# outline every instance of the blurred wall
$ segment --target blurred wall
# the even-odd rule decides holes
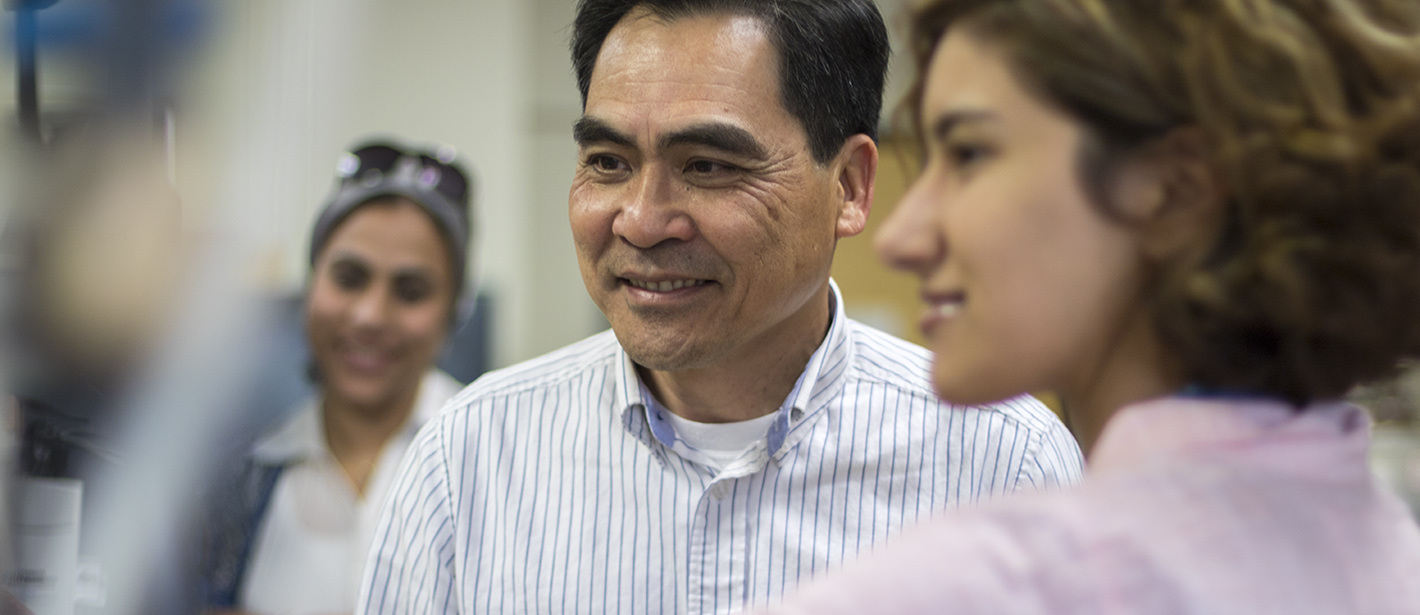
[[[494,358],[499,365],[523,356],[531,327],[524,317],[535,272],[528,264],[535,245],[528,206],[529,143],[526,135],[530,61],[522,49],[529,26],[528,6],[519,0],[429,0],[413,3],[378,0],[246,0],[214,5],[218,12],[207,53],[190,68],[191,80],[179,117],[182,159],[198,161],[180,186],[193,202],[211,204],[214,225],[242,227],[263,245],[258,281],[278,289],[298,290],[305,279],[307,236],[312,219],[331,186],[335,159],[352,141],[373,134],[395,135],[412,143],[453,145],[471,167],[477,187],[478,231],[472,271],[481,271],[481,283],[495,296]]]
[[[275,286],[298,288],[305,273],[306,232],[329,185],[336,154],[359,134],[389,133],[417,141],[453,144],[473,167],[478,190],[480,248],[474,254],[483,287],[492,293],[494,364],[500,366],[535,356],[595,332],[605,325],[582,287],[566,218],[566,197],[576,157],[569,130],[580,111],[565,44],[574,4],[569,0],[432,0],[410,3],[387,0],[256,0],[222,4],[222,23],[205,70],[195,76],[193,91],[201,94],[201,110],[192,140],[213,147],[196,157],[219,162],[206,185],[218,187],[214,195],[266,238],[272,252],[264,276]]]

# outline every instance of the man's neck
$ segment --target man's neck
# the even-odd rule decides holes
[[[820,309],[807,320],[808,326],[756,341],[753,349],[722,359],[711,367],[670,371],[656,371],[637,365],[638,374],[654,396],[666,409],[686,419],[706,423],[728,423],[758,418],[778,410],[795,385],[814,353],[823,342],[832,321],[829,299],[824,297]]]

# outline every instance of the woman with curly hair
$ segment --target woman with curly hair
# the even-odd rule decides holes
[[[917,274],[928,309],[921,326],[936,354],[932,377],[939,396],[956,403],[981,403],[1033,390],[1055,390],[1090,462],[1086,480],[1076,489],[1015,497],[942,519],[801,594],[783,613],[881,612],[1109,614],[1420,613],[1420,529],[1403,504],[1372,477],[1366,462],[1370,424],[1365,412],[1340,400],[1355,384],[1385,377],[1420,353],[1420,3],[1409,0],[938,0],[915,15],[914,48],[921,76],[910,100],[926,157],[923,172],[876,239],[890,265]]]

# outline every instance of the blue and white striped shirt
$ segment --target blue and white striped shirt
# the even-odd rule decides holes
[[[997,493],[1074,482],[1083,463],[1073,438],[1047,408],[1028,397],[984,407],[949,406],[936,399],[928,382],[929,352],[846,318],[835,308],[832,325],[763,440],[718,473],[674,453],[674,427],[664,420],[611,331],[600,334],[540,358],[486,375],[455,397],[440,418],[426,427],[412,446],[377,531],[356,613],[718,613],[777,602],[788,590],[871,548],[920,518]]]

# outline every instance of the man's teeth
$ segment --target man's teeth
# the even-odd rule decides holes
[[[692,279],[688,280],[680,280],[656,282],[648,282],[636,280],[629,280],[630,284],[638,288],[651,291],[666,292],[686,287],[696,286],[704,283],[704,280]]]

